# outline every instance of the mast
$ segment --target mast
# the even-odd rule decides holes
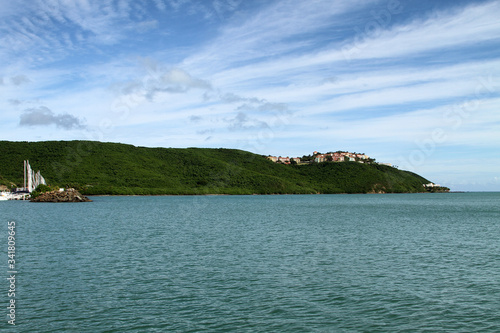
[[[29,163],[29,160],[27,160],[27,168],[28,186],[28,190],[31,194],[32,190],[33,180],[32,174],[32,170],[31,167]]]
[[[26,190],[26,160],[24,160],[24,190]]]

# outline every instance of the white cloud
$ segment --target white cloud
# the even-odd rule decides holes
[[[153,0],[153,1],[157,8],[161,11],[165,11],[166,9],[166,5],[163,0]]]
[[[17,75],[15,76],[10,78],[11,83],[17,86],[24,84],[30,83],[32,81],[25,75]]]
[[[500,2],[491,2],[482,5],[470,6],[458,12],[445,13],[429,18],[425,22],[417,21],[402,25],[393,26],[375,36],[357,44],[348,44],[354,51],[348,52],[342,43],[332,44],[321,50],[313,49],[303,54],[289,54],[294,48],[294,44],[285,39],[292,36],[303,28],[307,31],[314,31],[318,26],[313,22],[306,21],[310,27],[303,27],[299,22],[296,29],[284,33],[284,40],[272,40],[273,34],[263,36],[263,41],[270,40],[276,50],[282,49],[275,57],[259,59],[259,50],[269,53],[265,43],[259,46],[259,40],[255,41],[245,39],[243,34],[234,36],[234,41],[228,36],[214,42],[211,47],[212,52],[204,52],[194,60],[212,64],[207,68],[226,68],[231,64],[230,68],[216,73],[212,82],[222,85],[232,85],[237,77],[239,84],[246,83],[246,87],[252,83],[272,82],[278,78],[285,78],[289,80],[295,76],[313,71],[317,73],[328,71],[334,75],[348,71],[365,73],[367,64],[354,63],[350,60],[356,59],[366,61],[386,57],[390,58],[423,53],[451,47],[472,47],[480,42],[495,42],[500,36],[500,24],[494,14],[500,11]],[[252,36],[261,30],[245,24],[241,30]],[[260,60],[251,64],[241,63],[232,63],[231,59],[245,59],[246,57]],[[217,53],[224,42],[234,46],[236,51],[225,51]],[[439,59],[442,61],[427,66],[437,66],[449,63],[456,63],[457,59]],[[373,64],[374,67],[392,66],[392,62]],[[441,54],[437,53],[434,57],[439,58]],[[243,40],[238,43],[237,36]],[[242,57],[237,52],[245,53]],[[272,18],[279,22],[279,18]],[[461,51],[456,50],[458,56]],[[419,71],[415,68],[409,70]]]
[[[338,1],[334,3],[330,1],[279,1],[269,4],[266,8],[242,23],[238,20],[225,27],[218,38],[207,45],[203,51],[185,60],[184,64],[189,68],[202,72],[206,69],[218,72],[225,69],[244,64],[248,61],[254,62],[279,57],[290,52],[303,49],[312,45],[305,36],[309,33],[313,33],[331,24],[340,19],[342,14],[354,9],[358,10],[362,7],[367,5],[376,0],[366,1]]]
[[[83,123],[83,121],[72,115],[66,113],[62,114],[54,114],[51,110],[44,106],[36,108],[26,109],[20,117],[19,125],[24,127],[39,126],[49,126],[54,125],[58,128],[66,130],[78,129],[82,129],[86,127]]]
[[[35,0],[27,6],[22,6],[10,11],[10,15],[0,22],[0,43],[6,47],[0,51],[0,56],[8,59],[20,53],[26,53],[25,62],[32,63],[40,61],[51,61],[64,58],[77,50],[81,52],[88,52],[93,49],[108,45],[114,45],[138,33],[144,33],[158,26],[157,21],[147,18],[143,20],[137,17],[137,12],[142,10],[148,5],[144,3],[131,7],[129,1],[114,1],[110,0],[100,1]]]
[[[416,20],[406,25],[394,27],[388,30],[381,30],[373,36],[369,34],[359,36],[351,43],[343,46],[343,54],[349,59],[364,59],[413,55],[420,53],[461,46],[472,47],[486,41],[494,41],[500,37],[500,23],[497,18],[497,14],[500,10],[500,4],[497,0],[478,5],[472,5],[452,11],[438,13],[425,20]]]

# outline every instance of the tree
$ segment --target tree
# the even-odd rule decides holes
[[[43,184],[40,184],[31,194],[32,199],[37,197],[43,193],[52,191],[55,189],[51,187]]]

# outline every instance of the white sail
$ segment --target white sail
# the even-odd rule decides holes
[[[39,184],[47,185],[46,184],[46,182],[43,176],[40,174],[39,177]]]
[[[25,187],[27,181],[27,185],[26,190],[30,192],[30,193],[34,191],[40,184],[46,185],[46,182],[44,178],[39,171],[35,173],[34,172],[31,167],[28,160],[26,160],[24,164],[25,166]]]
[[[33,178],[31,166],[30,165],[28,160],[27,163],[27,170],[28,186],[28,190],[30,193],[34,190],[33,185]]]

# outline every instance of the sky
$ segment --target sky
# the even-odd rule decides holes
[[[415,172],[434,182],[458,191],[500,191],[500,1],[458,0],[451,1],[405,0],[135,0],[0,0],[0,140],[20,141],[93,140],[124,143],[149,147],[177,147],[238,148],[259,154],[292,157],[339,150],[364,153],[382,162]]]

